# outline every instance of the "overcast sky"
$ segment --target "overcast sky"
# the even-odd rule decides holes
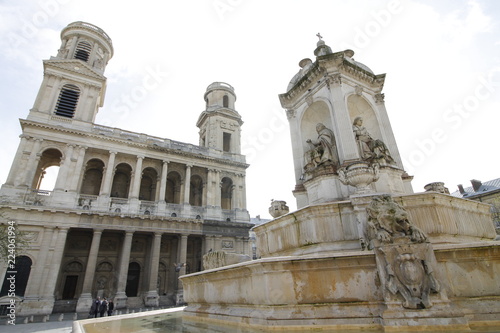
[[[104,107],[99,110],[96,123],[198,145],[197,118],[206,106],[202,96],[210,82],[221,81],[231,84],[237,94],[236,108],[243,118],[242,152],[247,155],[247,207],[252,217],[269,218],[268,209],[271,199],[285,200],[293,211],[297,207],[292,192],[295,184],[288,122],[277,95],[286,92],[287,85],[298,70],[299,60],[314,57],[318,31],[334,52],[349,48],[355,51],[354,59],[370,67],[375,74],[387,73],[384,89],[386,106],[406,170],[415,177],[413,183],[414,192],[420,192],[427,183],[441,181],[453,192],[459,183],[469,187],[471,178],[486,181],[500,177],[498,152],[500,112],[500,4],[496,1],[398,1],[232,0],[152,1],[42,0],[36,1],[0,0],[0,102],[2,143],[0,147],[0,184],[5,181],[17,148],[21,131],[18,119],[25,118],[33,104],[43,77],[42,60],[55,56],[60,45],[60,31],[71,22],[83,21],[98,25],[112,38],[115,52],[106,69],[108,84]],[[145,90],[143,84],[146,77],[154,77],[158,84]]]

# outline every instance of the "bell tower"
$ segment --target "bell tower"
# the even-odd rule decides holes
[[[207,147],[229,153],[237,154],[241,154],[241,126],[243,122],[240,115],[235,109],[236,96],[234,92],[234,88],[229,84],[221,82],[214,82],[208,86],[204,96],[206,103],[206,109],[201,114],[197,122],[197,126],[200,130],[199,146]]]
[[[375,74],[370,68],[354,59],[352,50],[333,52],[318,33],[319,40],[314,51],[315,62],[308,58],[299,61],[300,69],[290,82],[286,93],[279,95],[281,104],[286,111],[290,126],[296,183],[294,193],[298,208],[313,204],[345,199],[353,195],[372,193],[412,193],[410,182],[412,178],[404,170],[385,106],[383,88],[386,74]]]
[[[61,45],[56,56],[44,61],[44,78],[33,107],[30,111],[27,119],[32,121],[63,124],[70,127],[89,128],[94,121],[99,107],[103,106],[106,84],[106,78],[103,74],[109,60],[113,55],[113,47],[110,37],[101,29],[94,25],[79,21],[70,24],[61,31]]]

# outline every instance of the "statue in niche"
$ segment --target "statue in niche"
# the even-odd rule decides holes
[[[363,121],[362,117],[357,116],[354,120],[353,125],[353,130],[356,140],[358,144],[360,155],[363,160],[377,160],[384,159],[388,163],[393,164],[394,161],[388,149],[383,141],[377,139],[373,139],[366,129],[363,125]]]
[[[426,234],[410,222],[406,210],[392,199],[391,195],[381,195],[373,198],[369,206],[366,210],[368,215],[368,234],[371,245],[377,258],[377,266],[381,279],[388,293],[384,296],[389,302],[399,294],[403,299],[402,307],[410,309],[423,309],[432,307],[431,294],[441,292],[441,287],[434,275],[433,265],[435,258],[432,246],[428,241]]]
[[[333,131],[329,129],[322,123],[318,123],[316,126],[316,130],[318,134],[317,140],[313,140],[309,139],[306,141],[310,146],[310,150],[306,152],[305,158],[306,162],[305,170],[310,171],[315,168],[321,165],[329,163],[330,164],[338,165],[339,161],[336,145],[335,137]]]

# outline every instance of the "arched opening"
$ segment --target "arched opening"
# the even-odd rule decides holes
[[[149,167],[144,169],[142,175],[141,183],[140,187],[139,198],[140,200],[155,201],[156,186],[158,175],[157,171],[153,168]]]
[[[233,209],[232,208],[232,203],[231,205],[233,183],[231,179],[227,177],[224,177],[221,182],[221,208],[227,210]]]
[[[111,192],[111,197],[124,198],[128,198],[129,192],[130,182],[132,169],[131,166],[125,163],[120,163],[122,164],[117,165],[114,177],[113,178],[113,182]]]
[[[14,284],[15,286],[15,296],[24,296],[31,271],[32,261],[28,256],[19,256],[15,258],[14,267],[8,270],[16,271]],[[0,293],[0,297],[8,294],[9,292],[12,281],[9,279],[11,275],[6,272]]]
[[[191,177],[190,186],[190,196],[189,201],[190,205],[195,206],[202,206],[203,183],[203,181],[201,177],[197,175],[195,175]]]
[[[227,95],[224,95],[223,98],[223,107],[227,107],[225,108],[229,107],[229,99]]]
[[[377,118],[373,109],[367,101],[361,96],[354,94],[347,97],[347,105],[352,125],[356,117],[362,117],[363,121],[363,125],[373,138],[381,139],[381,134],[380,129]]]
[[[77,45],[75,52],[74,58],[77,59],[81,60],[87,63],[92,49],[91,44],[85,41],[80,41]]]
[[[167,180],[165,198],[166,202],[169,203],[179,204],[180,202],[180,197],[181,179],[180,174],[174,171],[169,173],[168,172]]]
[[[47,149],[42,153],[32,184],[32,188],[40,190],[46,190],[50,191],[54,189],[57,178],[62,157],[62,153],[56,149]]]
[[[136,262],[131,262],[129,265],[127,276],[127,280],[125,294],[126,292],[127,297],[137,297],[138,293],[139,284],[140,276],[140,265]]]
[[[76,86],[71,84],[67,84],[63,86],[59,95],[55,109],[55,114],[62,117],[73,118],[75,112],[79,97],[80,93],[80,89]]]
[[[91,159],[87,163],[81,186],[81,193],[89,195],[99,195],[101,185],[103,176],[104,166],[104,162],[98,159]]]

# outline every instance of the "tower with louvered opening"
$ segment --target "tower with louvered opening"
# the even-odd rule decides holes
[[[61,45],[56,56],[44,61],[44,78],[34,105],[28,116],[28,120],[47,122],[53,124],[61,123],[66,126],[85,127],[91,126],[95,119],[98,110],[103,104],[106,85],[106,79],[104,72],[106,66],[113,53],[112,42],[108,35],[100,28],[91,24],[83,22],[75,22],[68,25],[61,33]]]

